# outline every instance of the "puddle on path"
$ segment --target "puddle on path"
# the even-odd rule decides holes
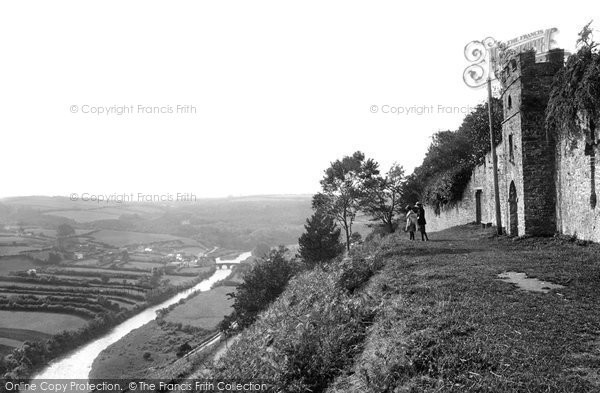
[[[556,284],[549,282],[539,280],[536,278],[528,278],[526,274],[521,272],[511,272],[498,273],[498,277],[504,281],[515,284],[520,288],[527,291],[547,293],[552,289],[564,288],[564,286]]]

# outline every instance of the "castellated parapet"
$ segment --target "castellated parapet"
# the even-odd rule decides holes
[[[497,147],[500,201],[504,229],[511,235],[533,235],[540,236],[551,235],[565,228],[564,214],[560,214],[560,206],[564,201],[557,199],[557,189],[562,196],[565,192],[557,187],[557,179],[564,175],[564,169],[556,165],[559,157],[556,147],[563,142],[554,140],[553,135],[547,132],[545,125],[545,112],[554,76],[564,66],[564,50],[556,49],[547,53],[542,61],[536,61],[536,54],[532,52],[520,53],[509,59],[499,76],[503,87],[502,99],[504,108],[502,128],[502,140]],[[475,168],[461,200],[451,205],[443,206],[438,216],[430,208],[428,223],[431,231],[472,222],[495,223],[495,214],[491,157],[488,153],[483,164]],[[568,183],[586,180],[569,178]]]
[[[499,190],[508,195],[508,213],[505,217],[505,225],[510,235],[553,235],[556,231],[556,213],[555,208],[556,200],[554,183],[555,171],[555,140],[546,132],[545,121],[545,112],[554,75],[560,70],[564,63],[564,51],[559,49],[549,52],[547,62],[536,62],[535,52],[525,52],[517,55],[509,60],[501,75],[503,90],[502,98],[504,110],[504,118],[502,126],[502,141],[505,145],[505,152],[510,153],[503,157],[504,175],[507,188]]]

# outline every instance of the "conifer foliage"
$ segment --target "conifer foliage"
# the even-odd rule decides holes
[[[318,208],[313,215],[307,221],[305,228],[306,232],[302,234],[299,240],[299,254],[306,263],[311,266],[333,259],[343,251],[343,245],[340,241],[340,236],[341,230],[336,224],[333,218]]]

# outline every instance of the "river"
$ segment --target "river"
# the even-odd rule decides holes
[[[223,260],[219,257],[216,258],[216,263],[233,263],[238,264],[244,261],[249,258],[252,254],[252,252],[246,252],[241,254],[236,258],[231,260],[227,259]]]
[[[138,328],[155,319],[157,310],[167,307],[187,297],[196,291],[208,291],[214,283],[227,277],[231,272],[230,268],[222,270],[218,270],[210,277],[197,284],[193,287],[181,292],[164,302],[146,309],[140,313],[128,319],[115,327],[106,335],[80,347],[65,356],[53,361],[42,371],[34,376],[31,382],[34,383],[38,380],[59,379],[72,379],[87,380],[93,363],[96,358],[104,349],[120,340],[120,339],[133,330]],[[248,258],[252,254],[247,252],[241,254],[235,259],[230,262],[234,263],[239,263]]]

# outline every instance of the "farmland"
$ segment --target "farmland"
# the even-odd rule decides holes
[[[7,275],[13,271],[21,271],[36,268],[37,266],[31,259],[21,256],[10,256],[8,257],[4,257],[0,259],[0,275]]]
[[[177,360],[177,349],[182,345],[187,344],[194,346],[201,342],[203,335],[183,331],[172,328],[162,327],[158,325],[156,321],[152,321],[130,333],[116,343],[110,346],[95,359],[90,376],[92,379],[99,378],[111,378],[117,375],[121,378],[155,378],[159,369],[168,364]],[[149,353],[148,358],[144,358],[145,353]]]
[[[45,340],[56,334],[66,330],[72,330],[81,328],[87,323],[87,319],[67,314],[36,312],[35,313],[23,311],[0,311],[0,353],[8,353],[25,341]]]
[[[102,230],[93,234],[93,238],[98,242],[110,245],[110,246],[119,247],[135,244],[148,244],[160,242],[177,241],[181,242],[183,244],[198,247],[197,243],[190,239],[164,234],[149,233],[126,231],[106,230]]]
[[[184,300],[158,312],[158,318],[131,332],[120,340],[103,351],[94,362],[90,376],[92,378],[107,378],[118,375],[124,378],[140,378],[149,377],[156,378],[160,375],[172,375],[173,370],[177,369],[179,373],[192,370],[193,366],[188,359],[182,360],[181,346],[186,345],[191,350],[197,347],[207,337],[217,329],[218,325],[226,315],[230,314],[233,301],[226,294],[236,290],[230,286],[217,286],[208,291],[196,293]]]
[[[19,329],[26,327],[31,330],[52,335],[64,330],[75,329],[79,328],[85,325],[85,319],[76,316],[55,314],[51,313],[33,313],[14,311],[0,311],[0,329]]]
[[[214,271],[214,261],[182,250],[202,251],[206,249],[197,241],[171,235],[128,231],[75,229],[62,223],[62,228],[54,229],[31,227],[5,228],[0,234],[0,255],[9,254],[0,258],[0,357],[13,352],[12,363],[8,364],[8,371],[13,370],[11,376],[26,376],[40,364],[23,367],[23,352],[15,351],[25,343],[47,343],[33,348],[40,353],[35,359],[53,358],[101,333],[151,304],[155,304],[196,283]]]
[[[204,200],[197,203],[168,205],[136,203],[102,204],[79,201],[75,202],[59,197],[20,197],[0,199],[0,354],[12,353],[9,363],[0,363],[0,375],[8,374],[12,378],[25,377],[48,361],[105,333],[112,327],[150,305],[158,303],[213,273],[216,257],[233,257],[244,251],[293,242],[298,237],[310,208],[310,199],[303,197],[265,197]],[[172,345],[179,345],[214,329],[225,314],[229,313],[230,301],[225,297],[226,288],[222,287],[192,299],[161,321],[161,329],[165,328],[178,338]]]
[[[219,286],[209,291],[201,293],[189,299],[184,303],[171,310],[164,318],[165,322],[175,324],[180,324],[183,326],[190,326],[207,330],[213,330],[222,321],[224,317],[232,312],[232,308],[233,300],[228,298],[226,294],[235,290],[231,287]]]

